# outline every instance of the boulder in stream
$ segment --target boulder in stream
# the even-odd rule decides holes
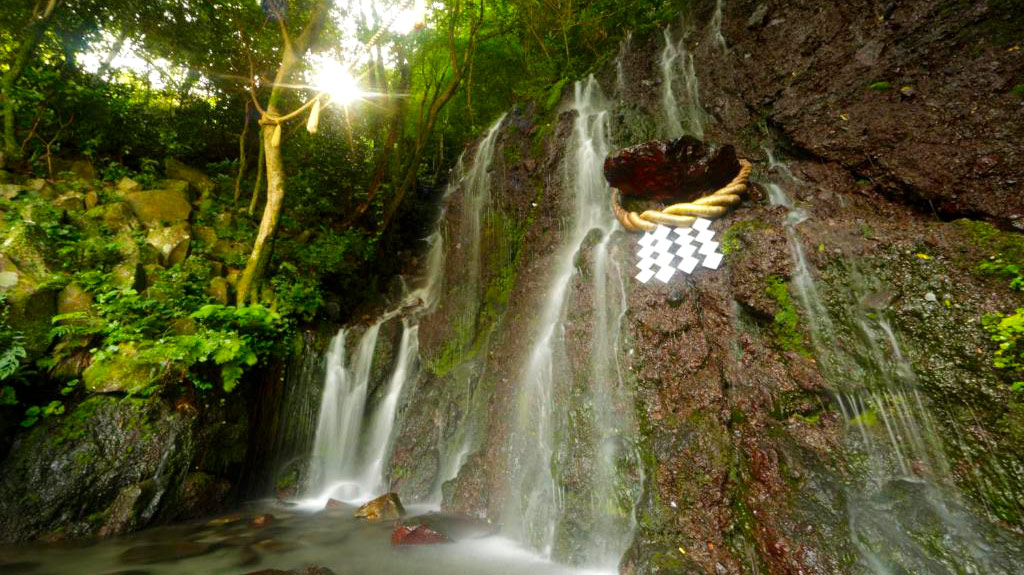
[[[394,529],[391,536],[391,543],[394,545],[413,545],[445,543],[453,542],[446,535],[435,530],[423,524],[407,525],[398,524]]]
[[[476,539],[497,534],[500,529],[499,525],[475,518],[464,514],[431,512],[426,514],[416,516],[406,520],[407,525],[421,525],[443,534],[455,542],[469,539]]]
[[[358,508],[353,517],[365,519],[372,521],[388,521],[397,520],[405,515],[405,510],[401,502],[397,493],[389,492],[370,501]]]
[[[244,574],[242,575],[335,575],[335,572],[325,567],[317,566],[308,566],[303,568],[290,570],[269,569],[265,569]]]

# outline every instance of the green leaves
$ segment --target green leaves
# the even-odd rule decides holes
[[[20,332],[12,329],[7,320],[9,312],[9,308],[6,302],[6,295],[0,293],[0,382],[12,378],[21,366],[21,361],[27,357],[25,346],[24,335]],[[14,398],[13,388],[4,387],[4,392],[0,396],[0,405],[2,405],[5,397]],[[9,397],[6,393],[10,389]]]
[[[1021,341],[1024,336],[1024,308],[1017,308],[1014,314],[1007,316],[1000,314],[989,314],[982,317],[983,328],[991,334],[991,340],[997,344],[997,349],[994,355],[993,364],[996,368],[1012,370],[1018,378],[1024,379],[1024,346]],[[1015,391],[1024,390],[1024,381],[1018,380],[1012,383],[1011,388]]]
[[[44,406],[33,406],[26,409],[25,417],[20,423],[20,427],[31,427],[41,419],[49,417],[53,415],[59,415],[65,413],[65,407],[62,402],[55,400]]]

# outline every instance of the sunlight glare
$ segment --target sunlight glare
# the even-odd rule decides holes
[[[348,68],[339,61],[329,58],[321,58],[314,62],[312,73],[312,84],[315,88],[328,94],[331,102],[346,106],[363,98],[364,94],[357,81]]]

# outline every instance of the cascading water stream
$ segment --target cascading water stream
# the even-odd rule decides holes
[[[721,30],[723,15],[723,4],[724,0],[716,0],[715,10],[713,12],[710,24],[710,35],[711,39],[719,48],[723,53],[728,51],[727,42]]]
[[[442,212],[437,229],[428,239],[430,247],[426,257],[426,272],[419,280],[419,286],[408,292],[399,305],[379,317],[361,336],[352,359],[347,357],[346,347],[351,330],[344,327],[332,341],[328,354],[327,367],[307,490],[311,497],[306,503],[319,508],[329,497],[354,502],[365,501],[387,490],[388,467],[398,422],[398,412],[407,384],[418,377],[419,327],[417,323],[418,314],[429,313],[438,305],[444,286],[444,257],[446,240],[441,233]],[[478,306],[481,215],[489,201],[489,167],[498,130],[503,120],[503,116],[493,126],[478,148],[477,157],[467,171],[460,157],[454,181],[446,193],[446,198],[457,186],[464,189],[465,212],[472,217],[463,218],[459,241],[470,253],[473,264],[460,282],[460,289],[468,289],[471,297],[462,298]],[[371,382],[371,373],[382,325],[402,314],[402,331],[395,359],[382,394],[371,412],[367,412]],[[457,455],[451,463],[448,457],[441,467],[455,467],[444,472],[453,475],[459,470]],[[475,309],[460,315],[456,321],[461,321],[475,313]]]
[[[613,248],[614,219],[607,204],[608,188],[601,169],[610,147],[608,106],[594,77],[575,85],[573,107],[576,117],[565,165],[565,189],[573,194],[573,211],[563,244],[554,257],[553,272],[535,328],[535,338],[522,371],[517,423],[510,444],[510,492],[504,517],[507,532],[551,557],[601,568],[614,568],[632,538],[635,495],[621,478],[624,469],[636,468],[630,394],[623,386],[618,364],[618,335],[625,308],[625,281]],[[593,318],[591,338],[583,343],[566,340],[566,313],[572,305],[571,286],[589,279],[592,292],[589,310]],[[570,345],[585,345],[591,359],[588,366],[571,365],[566,354]],[[577,525],[590,525],[589,537],[573,540],[576,550],[565,549],[562,535]],[[576,262],[589,248],[592,261],[592,278],[582,278]],[[585,477],[575,477],[572,492],[564,488],[572,469],[581,467]],[[593,430],[589,438],[580,437],[575,431],[585,427]]]
[[[403,320],[403,328],[397,358],[386,389],[385,395],[375,411],[363,446],[364,452],[363,462],[364,466],[362,485],[368,498],[381,493],[387,489],[385,478],[385,466],[389,457],[398,406],[404,388],[413,375],[416,368],[415,364],[418,350],[418,326]]]
[[[862,478],[846,488],[846,503],[852,542],[858,552],[861,566],[872,575],[896,575],[906,573],[928,573],[932,575],[988,574],[1007,575],[1016,572],[1014,557],[1022,556],[1022,546],[970,511],[952,478],[942,445],[942,436],[917,388],[917,377],[884,310],[869,311],[854,303],[848,307],[853,327],[854,344],[840,345],[838,326],[819,293],[796,227],[810,218],[776,183],[765,183],[772,204],[788,207],[785,229],[794,268],[792,283],[811,331],[815,354],[847,424],[847,442],[851,449],[867,456]],[[769,168],[792,184],[799,183],[785,165],[778,162],[769,151]],[[848,302],[860,302],[868,290],[861,285],[850,287]]]
[[[699,92],[699,83],[696,73],[693,56],[686,47],[687,27],[684,23],[681,27],[679,42],[673,42],[670,28],[666,27],[663,33],[665,45],[660,55],[659,66],[661,74],[662,106],[666,119],[664,135],[669,138],[676,138],[686,135],[703,140],[707,114],[701,106]]]
[[[360,339],[355,356],[350,363],[346,357],[346,344],[350,330],[342,329],[332,340],[328,352],[323,395],[314,443],[312,464],[315,469],[311,483],[319,491],[326,487],[329,496],[337,493],[340,498],[355,499],[361,497],[364,490],[357,482],[359,460],[358,445],[369,384],[370,371],[380,327],[378,323],[367,328]]]
[[[461,260],[467,263],[456,284],[452,286],[447,296],[454,308],[451,329],[465,337],[478,337],[476,326],[482,300],[482,246],[484,222],[490,212],[491,198],[491,168],[497,140],[506,116],[504,113],[490,128],[478,145],[472,164],[467,170],[461,163],[456,172],[458,176],[451,189],[460,189],[462,193],[462,209],[459,214],[459,226],[453,235],[444,241],[455,249],[466,250]],[[459,383],[465,388],[463,410],[467,415],[459,420],[447,436],[442,432],[442,444],[438,446],[440,458],[438,473],[431,491],[430,502],[439,507],[443,498],[443,485],[457,476],[468,455],[480,439],[477,435],[478,422],[474,412],[473,376],[465,376]]]

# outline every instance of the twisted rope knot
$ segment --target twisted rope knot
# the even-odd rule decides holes
[[[681,227],[690,227],[697,218],[715,219],[726,215],[731,208],[739,203],[748,189],[747,182],[753,166],[748,160],[740,159],[740,170],[730,183],[710,194],[701,197],[691,202],[676,203],[659,210],[647,210],[640,214],[626,210],[621,206],[619,189],[612,188],[611,205],[614,214],[625,230],[632,232],[653,232],[659,224]]]

